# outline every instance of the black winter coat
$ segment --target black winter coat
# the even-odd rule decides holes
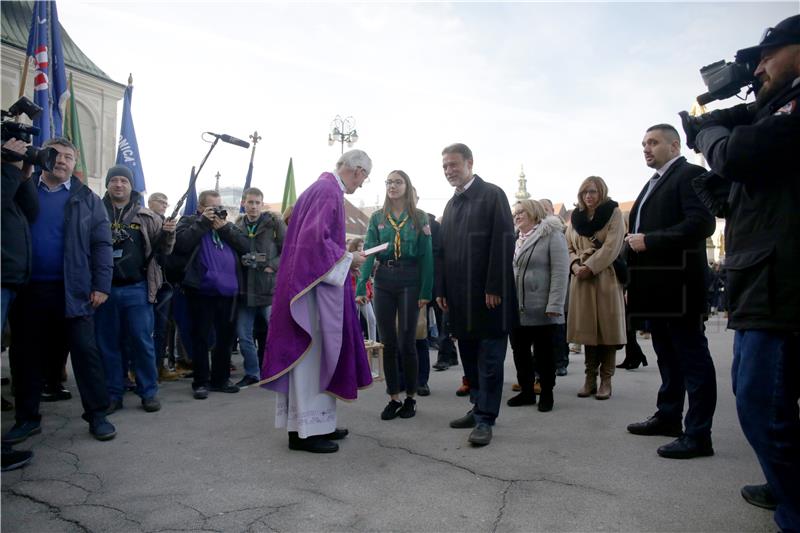
[[[701,149],[712,169],[730,185],[730,192],[726,205],[725,256],[726,290],[729,314],[729,327],[736,330],[763,329],[796,332],[800,331],[800,216],[800,165],[797,154],[800,143],[800,85],[792,89],[788,87],[765,106],[752,123],[729,128],[717,126],[701,130],[697,137],[697,146]]]
[[[241,216],[235,224],[248,238],[250,252],[265,253],[268,266],[275,272],[265,272],[265,267],[255,268],[243,266],[243,284],[240,284],[240,302],[247,306],[271,306],[275,288],[275,283],[286,232],[286,226],[279,216],[266,212],[261,215],[261,220],[252,238],[248,235],[246,215]]]
[[[2,286],[13,288],[18,287],[28,282],[31,274],[31,253],[32,238],[29,224],[34,222],[38,214],[39,209],[38,196],[35,186],[35,177],[22,181],[22,170],[9,163],[2,163],[2,210],[0,243],[2,248]]]
[[[505,193],[498,186],[486,182],[475,174],[475,180],[465,192],[450,199],[445,208],[441,225],[441,249],[436,262],[437,296],[446,296],[449,309],[451,332],[456,338],[473,339],[495,338],[506,334],[518,324],[517,303],[513,271],[513,258],[515,239],[511,210]],[[501,296],[501,304],[490,311],[486,305],[486,293]]]
[[[644,234],[646,250],[638,253],[628,248],[627,260],[631,278],[628,287],[628,314],[635,319],[678,318],[698,320],[708,311],[706,295],[708,274],[706,239],[714,233],[715,218],[695,194],[691,181],[706,170],[702,167],[690,163],[683,157],[679,157],[657,182],[643,206],[638,231]],[[637,213],[643,197],[647,190],[645,186],[632,207],[629,218],[629,232],[633,233]]]

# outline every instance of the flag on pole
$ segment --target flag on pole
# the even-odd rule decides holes
[[[251,187],[252,176],[253,172],[253,162],[251,157],[251,159],[246,177],[243,193]],[[245,208],[243,204],[240,204],[240,214],[245,213]]]
[[[31,26],[27,46],[27,56],[33,59],[36,69],[34,80],[34,102],[41,107],[42,111],[34,121],[34,126],[40,129],[39,135],[35,136],[34,144],[40,146],[50,138],[62,135],[63,117],[62,108],[68,96],[63,54],[61,43],[61,29],[58,19],[55,1],[37,0],[34,3]]]
[[[287,207],[294,205],[296,202],[296,195],[294,179],[293,164],[292,158],[290,158],[286,179],[282,203],[281,212],[285,211]]]
[[[77,148],[78,156],[73,174],[85,183],[88,174],[80,129],[78,114],[74,94],[72,73],[69,77],[69,98],[66,103],[65,114],[66,120],[64,124],[64,136]]]
[[[185,216],[193,215],[196,213],[198,204],[196,189],[195,184],[193,179],[193,175],[190,175],[190,185],[189,190],[184,207],[182,215]],[[194,170],[193,168],[192,173],[193,174]]]
[[[144,196],[146,189],[145,180],[142,167],[140,154],[131,112],[131,104],[133,87],[132,82],[132,76],[129,76],[128,85],[125,90],[122,119],[116,162],[117,165],[124,165],[130,169],[134,177],[132,189],[142,194],[140,200],[144,206]]]

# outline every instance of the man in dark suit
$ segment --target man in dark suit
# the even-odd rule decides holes
[[[706,263],[705,241],[714,231],[716,220],[695,194],[691,182],[697,176],[705,172],[704,168],[689,163],[680,154],[680,138],[675,128],[667,124],[659,124],[648,129],[642,143],[646,164],[657,171],[641,192],[630,213],[629,234],[626,238],[631,277],[628,289],[628,308],[633,319],[648,319],[662,380],[657,399],[657,413],[645,421],[629,425],[627,430],[636,435],[661,435],[679,437],[674,441],[657,449],[658,455],[668,458],[689,458],[712,455],[711,426],[716,404],[716,388],[715,371],[704,330],[707,261]],[[682,426],[684,398],[688,392],[689,406]]]
[[[449,316],[452,334],[457,339],[465,374],[470,386],[470,400],[474,407],[463,417],[450,422],[452,428],[474,428],[468,439],[472,445],[481,446],[489,444],[492,437],[492,427],[499,413],[503,380],[503,365],[507,349],[508,333],[517,322],[517,307],[512,265],[515,238],[510,206],[504,192],[497,186],[486,182],[472,172],[473,159],[471,150],[465,144],[453,144],[443,150],[443,170],[448,181],[455,189],[455,194],[445,207],[441,225],[441,247],[437,262],[437,303]]]

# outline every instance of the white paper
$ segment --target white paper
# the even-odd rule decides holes
[[[389,247],[389,243],[387,242],[371,248],[363,251],[364,255],[367,256],[373,255],[385,250]]]

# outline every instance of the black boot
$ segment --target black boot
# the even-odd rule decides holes
[[[547,412],[552,411],[554,402],[553,393],[553,389],[542,389],[542,390],[539,396],[538,410],[541,412]]]
[[[300,438],[297,432],[288,432],[289,438],[289,448],[292,450],[305,451],[313,453],[330,453],[337,452],[339,448],[338,444],[329,440],[318,438]]]

